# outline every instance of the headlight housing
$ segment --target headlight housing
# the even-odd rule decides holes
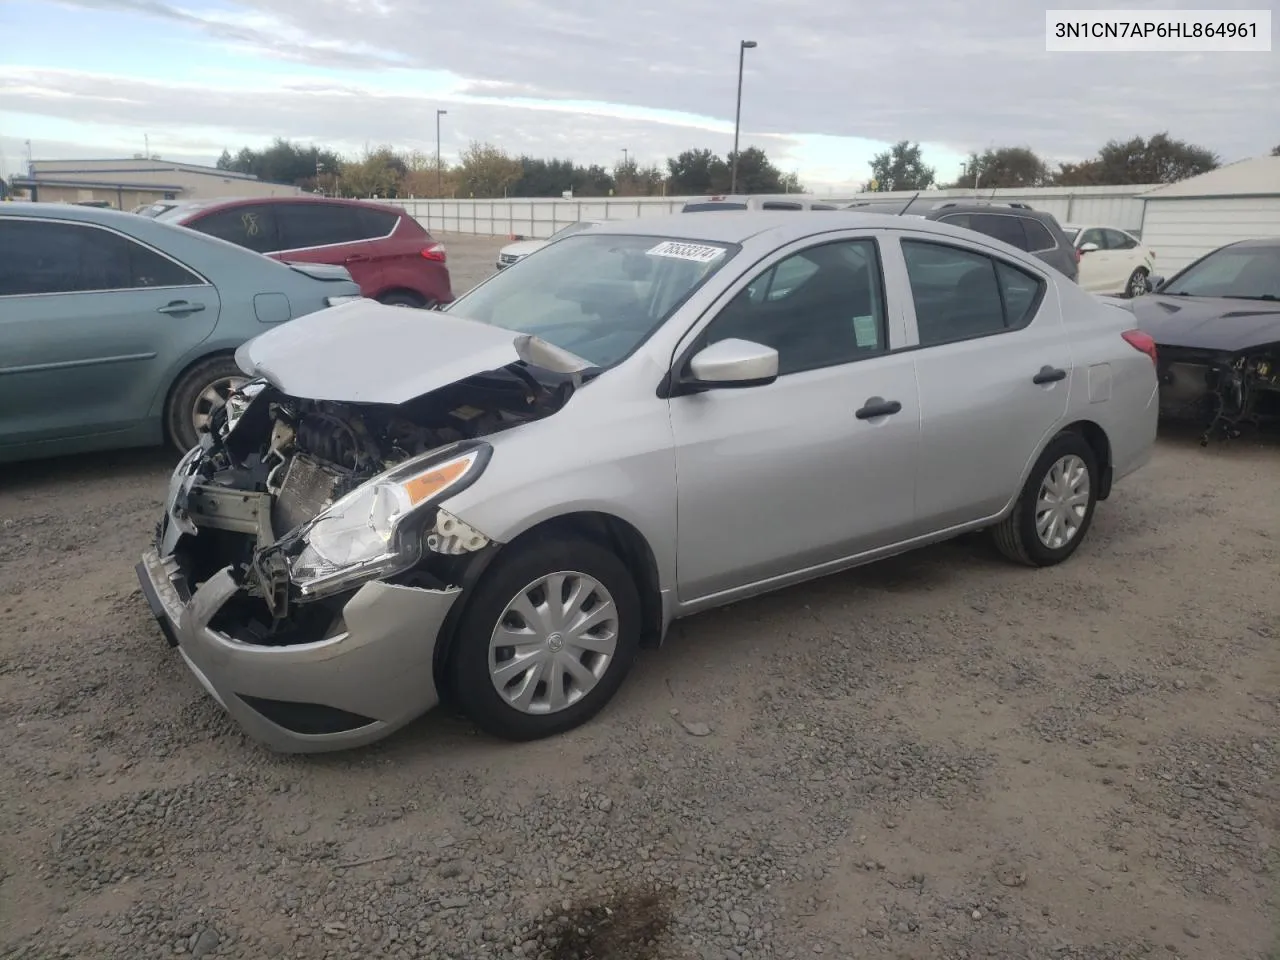
[[[493,450],[488,444],[476,442],[457,445],[409,460],[371,479],[333,504],[297,531],[302,550],[291,553],[288,563],[290,580],[298,587],[302,600],[314,599],[344,590],[356,582],[393,575],[411,567],[421,557],[424,523],[432,507],[475,482],[487,464]]]

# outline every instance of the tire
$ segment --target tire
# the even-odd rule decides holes
[[[406,292],[390,292],[378,298],[379,302],[385,305],[409,308],[423,308],[430,305],[418,295]]]
[[[200,361],[184,372],[171,389],[165,412],[165,431],[170,444],[183,454],[199,443],[199,431],[196,421],[197,417],[207,418],[215,407],[212,394],[219,394],[225,403],[226,388],[246,382],[247,378],[231,356],[215,356]]]
[[[1147,292],[1147,281],[1148,273],[1145,268],[1139,267],[1134,270],[1126,283],[1125,290],[1125,296],[1129,298],[1135,298],[1144,294]],[[1140,291],[1135,294],[1135,290]]]
[[[1096,455],[1084,438],[1074,432],[1063,432],[1050,442],[1037,460],[1011,513],[992,529],[994,543],[1001,553],[1013,561],[1035,567],[1051,566],[1063,562],[1073,554],[1087,534],[1095,511],[1100,479]],[[1042,486],[1050,481],[1052,472],[1065,461],[1083,468],[1088,484],[1087,496],[1082,504],[1084,514],[1078,517],[1073,533],[1062,543],[1056,543],[1053,537],[1042,539],[1037,529],[1038,502]]]
[[[641,603],[635,583],[622,560],[605,547],[587,540],[568,539],[541,540],[534,538],[507,549],[480,580],[458,623],[458,638],[447,665],[450,696],[473,723],[489,734],[512,741],[528,741],[554,735],[579,726],[595,715],[618,691],[636,656],[641,628]],[[574,659],[587,674],[601,670],[592,686],[576,684],[563,666],[554,673],[509,673],[505,696],[491,673],[491,645],[509,606],[542,578],[567,572],[588,578],[612,597],[615,615],[612,619],[614,643],[612,657],[602,665],[599,652],[581,652],[570,630],[532,633],[527,662],[534,663],[533,657],[551,657],[557,665]],[[517,670],[514,647],[499,645],[493,649],[492,664]],[[560,676],[565,698],[559,709],[551,709],[551,685],[548,677]],[[580,642],[607,647],[608,619],[598,637],[583,637]],[[533,695],[524,710],[512,704],[522,690]],[[585,579],[577,581],[599,598],[600,594]],[[518,616],[507,621],[507,626],[522,627]]]

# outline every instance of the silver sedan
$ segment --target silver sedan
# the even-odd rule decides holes
[[[1148,461],[1158,421],[1155,347],[1128,313],[1086,293],[1037,259],[987,236],[934,223],[864,214],[747,212],[603,223],[548,246],[491,278],[444,311],[418,315],[365,301],[336,306],[266,333],[242,347],[237,358],[250,382],[225,407],[208,442],[187,454],[173,475],[155,544],[137,570],[159,625],[201,683],[251,735],[277,750],[303,752],[358,746],[388,735],[449,696],[484,730],[513,740],[548,736],[586,722],[614,696],[641,647],[659,645],[674,619],[984,528],[1002,553],[1023,564],[1049,568],[1075,553],[1114,483]]]

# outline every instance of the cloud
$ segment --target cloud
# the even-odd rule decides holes
[[[742,114],[744,143],[760,145],[788,166],[854,181],[865,178],[870,149],[902,138],[921,142],[942,176],[953,175],[954,157],[992,145],[1028,145],[1051,161],[1085,159],[1107,140],[1162,131],[1207,146],[1229,160],[1265,152],[1280,122],[1280,63],[1273,54],[1046,54],[1043,9],[1016,0],[915,0],[910,4],[854,8],[821,0],[738,0],[648,0],[643,4],[607,5],[594,0],[476,0],[423,7],[411,0],[222,0],[212,7],[163,0],[59,0],[62,4],[123,19],[141,30],[197,40],[188,76],[212,76],[226,58],[236,58],[237,84],[190,86],[146,73],[154,67],[100,69],[90,78],[91,61],[33,64],[3,72],[0,102],[6,112],[147,128],[171,123],[171,140],[227,136],[229,146],[277,135],[357,147],[366,142],[434,149],[434,109],[447,106],[446,151],[473,137],[539,155],[568,155],[585,162],[612,163],[624,147],[645,161],[704,144],[722,152],[730,146],[740,38],[757,40],[759,48],[747,51]],[[281,64],[292,64],[320,87],[278,80]],[[1203,8],[1202,0],[1161,0],[1159,7]],[[447,89],[422,90],[420,77],[447,78]],[[1104,7],[1096,0],[1077,0],[1077,6]]]
[[[1229,157],[1262,150],[1258,119],[1280,120],[1280,65],[1272,54],[1046,54],[1043,9],[1020,0],[916,0],[910,4],[854,8],[821,0],[741,0],[727,8],[721,0],[650,0],[643,4],[604,5],[595,0],[483,0],[433,5],[428,16],[414,0],[259,0],[216,18],[198,15],[213,36],[231,29],[262,50],[326,66],[346,66],[353,49],[390,62],[452,72],[471,81],[465,92],[557,100],[590,100],[732,119],[739,38],[755,39],[761,46],[749,52],[743,123],[759,133],[810,133],[891,141],[906,138],[973,149],[996,144],[1029,144],[1049,156],[1088,157],[1107,139],[1168,129],[1177,137],[1208,144]],[[74,0],[80,4],[134,10],[163,8],[160,17],[197,17],[156,0]],[[1196,8],[1197,2],[1165,2],[1159,6]]]
[[[465,110],[452,111],[444,123],[444,151],[454,153],[471,140],[492,141],[514,154],[569,156],[610,166],[620,160],[624,148],[641,163],[658,162],[692,145],[718,140],[721,124],[711,120],[708,131],[695,117],[662,121],[616,114],[601,105],[535,104],[519,106],[465,96],[449,101],[331,81],[302,80],[254,87],[155,82],[83,72],[0,68],[0,100],[9,111],[74,123],[89,115],[100,126],[148,129],[156,152],[168,150],[190,155],[215,140],[217,130],[226,134],[221,144],[234,150],[246,138],[262,142],[280,134],[354,153],[366,147],[389,143],[401,148],[434,151],[435,110],[443,103],[465,102]],[[785,138],[762,137],[759,143],[773,153],[784,152],[791,142]],[[198,126],[193,126],[193,104],[198,104]]]

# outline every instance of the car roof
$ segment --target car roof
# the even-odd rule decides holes
[[[392,203],[344,198],[335,198],[303,194],[305,195],[266,197],[229,197],[198,200],[180,201],[176,205],[160,214],[157,219],[173,221],[195,213],[246,205],[271,204],[320,203],[378,209],[403,214],[403,208],[396,204]]]
[[[678,214],[613,221],[591,228],[591,235],[603,234],[666,237],[695,241],[699,240],[717,243],[740,244],[754,237],[768,233],[772,241],[781,244],[837,230],[858,229],[906,229],[920,233],[935,233],[941,237],[972,237],[972,231],[923,219],[902,220],[879,213],[865,213],[850,211],[725,211],[713,217],[694,217]]]
[[[12,201],[0,204],[0,215],[47,219],[73,220],[126,228],[140,219],[136,214],[111,208],[95,207],[68,203],[46,202]]]
[[[1268,248],[1280,246],[1280,236],[1264,237],[1246,239],[1227,246],[1249,249],[1260,248]]]

